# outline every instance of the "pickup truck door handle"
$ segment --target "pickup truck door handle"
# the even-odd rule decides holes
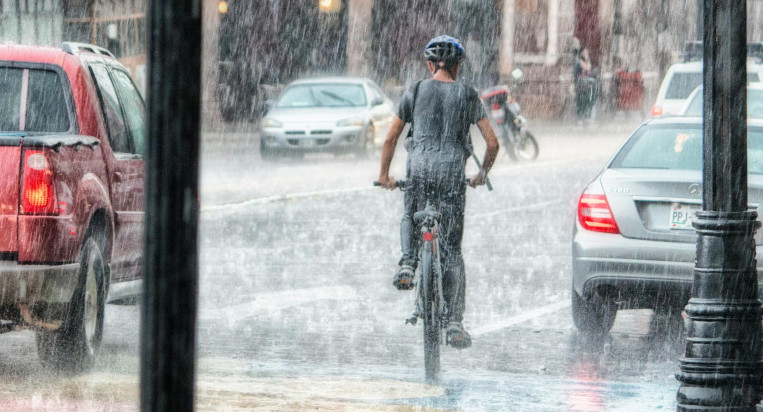
[[[123,177],[122,173],[118,172],[114,172],[112,175],[112,181],[116,183],[121,182],[122,182],[123,178]]]

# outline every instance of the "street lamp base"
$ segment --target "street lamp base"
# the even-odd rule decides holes
[[[709,411],[716,412],[763,412],[763,405],[759,405],[755,406],[755,402],[759,400],[757,396],[757,385],[750,383],[745,385],[741,385],[713,387],[705,387],[696,385],[682,384],[678,391],[677,400],[677,412],[686,412]]]

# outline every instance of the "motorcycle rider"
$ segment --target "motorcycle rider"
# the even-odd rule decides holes
[[[465,302],[465,276],[461,245],[463,230],[465,199],[465,164],[472,151],[469,130],[471,124],[477,124],[487,145],[481,170],[468,183],[473,187],[484,184],[486,176],[494,162],[499,148],[498,142],[475,89],[455,81],[460,62],[465,58],[464,49],[458,40],[449,36],[438,36],[429,41],[423,52],[432,78],[418,82],[407,89],[400,103],[398,113],[384,142],[379,180],[382,186],[393,191],[396,187],[395,179],[389,175],[389,169],[397,142],[406,123],[412,123],[413,132],[406,138],[408,187],[404,195],[404,212],[401,222],[402,256],[393,283],[398,289],[412,289],[415,269],[417,265],[419,237],[414,235],[415,225],[412,218],[416,211],[424,209],[427,201],[431,202],[441,214],[438,236],[438,242],[443,274],[443,293],[448,311],[447,338],[452,347],[461,349],[471,346],[471,338],[462,325]]]

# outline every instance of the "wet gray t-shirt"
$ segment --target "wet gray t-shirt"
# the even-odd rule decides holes
[[[402,96],[397,116],[407,123],[413,121],[414,132],[412,137],[406,139],[405,145],[408,152],[408,162],[409,172],[414,176],[425,173],[445,174],[463,176],[466,159],[470,154],[469,127],[487,116],[475,89],[457,82],[442,82],[430,79],[420,82],[416,98],[415,107],[413,99],[415,84],[410,86]]]

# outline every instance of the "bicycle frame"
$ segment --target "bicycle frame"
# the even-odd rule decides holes
[[[414,279],[416,288],[414,313],[411,318],[407,319],[406,323],[416,325],[418,319],[422,319],[424,336],[425,374],[427,381],[435,381],[440,369],[440,346],[443,342],[448,344],[444,331],[448,318],[443,289],[443,274],[439,254],[439,245],[437,237],[439,221],[439,212],[428,200],[424,210],[415,212],[413,218],[416,226],[420,228],[421,240],[418,244],[418,254],[419,262]],[[408,190],[408,185],[405,179],[397,182],[401,191]],[[374,182],[374,186],[380,186],[380,182]],[[465,179],[463,184],[468,185],[469,181]]]
[[[438,293],[439,309],[443,319],[447,319],[447,310],[444,303],[444,297],[442,287],[442,267],[439,258],[439,246],[437,238],[437,230],[438,222],[436,218],[427,219],[421,226],[421,230],[423,241],[419,249],[419,263],[429,259],[432,263],[434,285]],[[415,315],[421,318],[421,309],[423,298],[423,293],[420,289],[422,282],[421,275],[423,271],[419,270],[416,274],[417,294],[417,303]],[[434,208],[429,203],[424,211],[429,211],[436,212]],[[431,234],[431,240],[426,239],[430,237],[426,234]]]

